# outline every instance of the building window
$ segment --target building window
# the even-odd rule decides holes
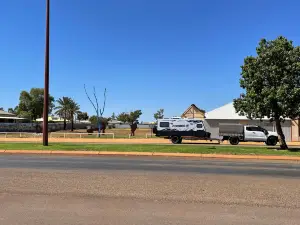
[[[160,127],[169,127],[169,122],[160,122]]]

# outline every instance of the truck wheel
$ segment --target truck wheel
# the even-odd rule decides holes
[[[266,144],[270,146],[275,146],[277,143],[277,138],[272,136],[268,138]]]
[[[230,139],[229,140],[231,145],[238,145],[239,143],[239,138],[237,137],[230,137]]]
[[[171,142],[174,144],[180,144],[182,142],[182,138],[178,136],[172,136],[171,138]]]

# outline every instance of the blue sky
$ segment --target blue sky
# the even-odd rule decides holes
[[[140,121],[153,121],[153,113],[160,108],[164,108],[167,116],[178,116],[192,103],[208,111],[232,101],[233,98],[238,97],[241,91],[239,87],[240,67],[245,56],[255,54],[255,48],[261,38],[273,39],[281,34],[294,41],[294,45],[300,45],[299,13],[300,1],[258,0],[213,0],[209,1],[193,0],[82,0],[51,0],[51,33],[50,92],[56,98],[67,96],[74,98],[80,105],[82,110],[94,115],[92,107],[85,96],[83,85],[91,88],[95,85],[101,102],[103,89],[107,87],[107,106],[105,115],[138,109],[144,111]],[[6,108],[17,106],[20,90],[28,90],[32,87],[43,87],[45,26],[45,4],[43,0],[11,0],[0,2],[1,43],[0,58],[1,97],[0,106]]]

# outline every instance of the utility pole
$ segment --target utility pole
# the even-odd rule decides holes
[[[43,144],[44,146],[48,146],[48,122],[49,102],[49,38],[50,34],[49,30],[50,26],[50,0],[46,0],[46,34],[45,53],[45,64],[44,83],[44,100],[43,119]]]

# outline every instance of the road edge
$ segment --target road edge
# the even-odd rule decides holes
[[[173,153],[151,152],[128,152],[106,151],[70,151],[48,150],[0,150],[0,154],[37,154],[46,155],[44,154],[53,155],[60,155],[73,156],[77,155],[96,156],[94,155],[103,156],[151,156],[175,157],[198,158],[203,158],[226,159],[245,159],[266,160],[285,160],[300,161],[300,157],[296,156],[286,156],[264,155],[241,155],[219,154],[209,154],[187,153]]]

